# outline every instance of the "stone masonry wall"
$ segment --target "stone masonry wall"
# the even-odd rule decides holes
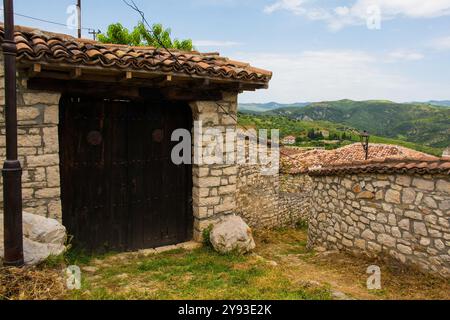
[[[247,165],[241,165],[238,167],[237,200],[237,214],[241,216],[246,222],[250,226],[254,228],[269,228],[279,226],[279,175],[261,175],[261,165]]]
[[[237,199],[237,212],[252,228],[266,228],[295,227],[299,221],[307,221],[310,213],[310,204],[312,192],[312,179],[307,175],[291,175],[279,174],[266,176],[261,174],[261,167],[256,165],[239,165],[238,170]]]
[[[450,176],[414,175],[394,175],[363,174],[359,175],[313,177],[315,188],[312,200],[312,208],[309,226],[309,247],[317,246],[373,256],[384,256],[393,258],[405,264],[417,267],[426,272],[436,273],[448,277],[450,276]]]
[[[313,180],[306,174],[293,175],[283,174],[280,177],[279,211],[279,225],[285,227],[293,227],[300,221],[306,222],[308,221],[311,209],[311,199],[313,188]]]
[[[27,89],[25,78],[19,73],[18,82],[18,95],[17,99],[18,115],[18,133],[19,159],[23,168],[23,211],[57,219],[61,221],[62,217],[60,197],[60,190],[58,128],[59,117],[58,106],[60,98],[60,94],[32,91]],[[4,94],[4,77],[3,58],[0,58],[0,160],[2,164],[6,155],[5,141]],[[0,206],[3,207],[3,181],[0,186]]]
[[[237,173],[237,164],[230,165],[226,164],[216,165],[193,165],[193,199],[194,221],[194,240],[198,241],[202,241],[202,232],[210,226],[217,223],[225,216],[235,213],[236,207]],[[237,109],[237,93],[224,93],[224,99],[218,102],[202,101],[191,103],[191,107],[194,121],[202,121],[204,131],[210,128],[215,128],[220,130],[225,138],[226,129],[236,129]],[[211,146],[212,137],[208,142],[204,141],[203,146]],[[200,146],[194,144],[194,148],[199,148]]]

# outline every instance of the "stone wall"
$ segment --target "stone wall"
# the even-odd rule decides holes
[[[252,228],[267,228],[294,227],[301,221],[307,221],[309,216],[312,190],[312,179],[307,175],[261,175],[261,166],[255,165],[239,165],[238,170],[237,199],[237,212]]]
[[[269,228],[279,226],[279,175],[265,175],[261,174],[261,166],[257,165],[242,165],[238,166],[237,203],[236,213],[242,217],[252,228]]]
[[[237,165],[220,164],[210,165],[193,165],[193,197],[194,221],[194,240],[198,241],[202,241],[202,232],[211,225],[220,221],[225,216],[236,212],[237,169]],[[215,102],[205,101],[191,103],[191,107],[194,121],[202,121],[203,125],[203,131],[209,128],[215,128],[220,130],[223,134],[224,140],[227,129],[236,129],[237,109],[237,93],[224,93],[224,97],[222,101]],[[203,146],[212,146],[213,137],[210,138],[203,132],[206,138],[203,142]],[[194,145],[194,149],[199,150],[201,145]],[[203,160],[208,160],[206,155]],[[207,143],[207,139],[211,139]],[[222,151],[226,154],[226,150]],[[194,136],[194,141],[197,140]]]
[[[417,267],[424,271],[450,276],[450,177],[442,175],[381,175],[375,174],[359,174],[343,176],[313,176],[315,189],[313,194],[311,215],[309,226],[309,247],[318,246],[374,256],[384,256],[393,258],[405,264]]]
[[[17,110],[18,114],[18,143],[19,159],[23,168],[23,209],[28,212],[51,218],[55,218],[61,221],[62,217],[60,195],[58,121],[59,122],[58,106],[60,98],[59,94],[27,90],[25,78],[19,73],[18,84]],[[4,93],[4,77],[3,60],[1,56],[0,61],[0,160],[2,164],[6,156],[5,139],[5,129],[4,106],[5,102]],[[0,206],[3,207],[3,183],[0,185]]]
[[[313,180],[306,174],[293,175],[283,174],[280,177],[279,211],[279,225],[286,227],[293,227],[300,221],[304,222],[308,221],[311,208],[311,197],[313,189]]]

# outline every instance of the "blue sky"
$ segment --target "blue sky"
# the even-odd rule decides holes
[[[387,99],[397,101],[450,100],[450,0],[245,0],[167,0],[163,1],[135,0],[151,22],[159,22],[171,28],[174,36],[181,38],[192,38],[199,51],[219,51],[222,55],[249,62],[258,67],[269,69],[275,73],[269,90],[246,93],[241,96],[240,102],[265,102],[274,101],[286,103],[305,101],[319,101],[349,98],[358,100],[375,99]],[[139,17],[119,0],[82,0],[84,27],[106,30],[107,25],[119,21],[130,28],[137,23]],[[15,9],[17,13],[54,21],[65,23],[69,16],[67,9],[76,0],[15,0]],[[75,35],[76,31],[63,27],[16,16],[16,24],[31,26]]]

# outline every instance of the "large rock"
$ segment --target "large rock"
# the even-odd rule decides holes
[[[24,259],[26,265],[36,265],[46,260],[49,256],[62,254],[65,250],[65,243],[67,238],[65,227],[61,225],[58,221],[27,213],[23,213],[23,233]],[[0,215],[0,258],[4,258],[3,229],[3,215]]]
[[[220,223],[214,227],[210,235],[210,240],[215,250],[220,253],[224,254],[232,252],[236,252],[242,254],[252,251],[256,246],[252,234],[252,232],[248,225],[238,216],[228,216]]]

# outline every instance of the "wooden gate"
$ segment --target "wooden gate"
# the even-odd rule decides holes
[[[188,165],[175,165],[171,160],[171,150],[176,143],[171,141],[172,131],[179,128],[192,129],[192,118],[189,106],[185,104],[175,103],[140,102],[98,99],[82,97],[62,97],[60,107],[60,156],[63,222],[76,243],[91,251],[117,250],[122,251],[150,248],[183,242],[191,239],[193,227],[192,200],[192,167]]]

